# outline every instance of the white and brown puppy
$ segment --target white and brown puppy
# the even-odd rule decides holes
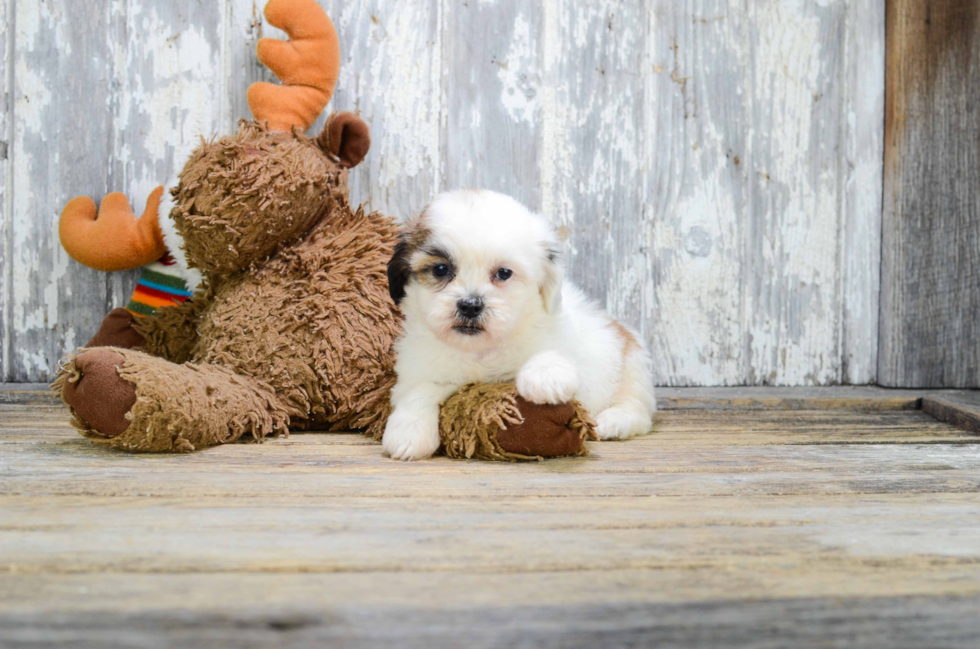
[[[404,312],[404,331],[396,346],[398,379],[391,396],[393,410],[383,435],[383,448],[393,459],[414,460],[431,456],[439,447],[438,419],[440,403],[469,382],[515,381],[520,395],[531,402],[554,405],[578,398],[596,418],[601,439],[627,438],[650,431],[655,401],[648,356],[632,333],[588,301],[578,289],[565,283],[554,231],[545,220],[508,196],[488,191],[464,190],[440,194],[420,215],[406,223],[388,269],[391,296]]]

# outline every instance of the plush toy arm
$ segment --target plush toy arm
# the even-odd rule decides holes
[[[315,0],[269,0],[264,12],[269,23],[286,31],[290,38],[289,42],[266,38],[260,39],[257,48],[258,59],[282,81],[282,86],[264,82],[255,82],[247,90],[247,100],[256,120],[268,122],[269,128],[288,132],[294,125],[304,131],[309,128],[321,113],[331,97],[339,74],[340,58],[339,41],[333,24]]]
[[[444,451],[449,457],[498,461],[516,461],[539,460],[549,457],[588,455],[585,440],[596,440],[595,424],[582,404],[576,401],[553,405],[532,403],[519,396],[516,386],[512,383],[489,384],[472,384],[465,386],[443,403],[440,414],[440,437]]]
[[[141,267],[162,257],[167,251],[159,225],[159,206],[164,189],[161,185],[149,195],[143,215],[137,220],[124,194],[114,193],[105,196],[98,211],[93,200],[87,197],[77,197],[68,202],[61,214],[59,225],[59,237],[64,248],[70,257],[91,268],[106,271],[127,270]]]
[[[197,292],[194,297],[182,303],[160,309],[151,317],[136,318],[131,326],[145,339],[143,348],[147,353],[179,364],[191,361],[198,341],[198,329],[201,313],[211,301],[210,291]]]

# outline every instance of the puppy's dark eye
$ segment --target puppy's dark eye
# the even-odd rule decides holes
[[[433,267],[432,270],[433,276],[441,278],[448,276],[450,271],[448,264],[438,264]]]
[[[495,277],[497,280],[504,281],[508,280],[512,276],[513,272],[511,269],[501,268],[496,271]]]

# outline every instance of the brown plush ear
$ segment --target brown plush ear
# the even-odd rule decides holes
[[[325,151],[337,158],[343,166],[351,168],[360,163],[366,155],[370,147],[370,134],[368,125],[356,115],[347,111],[331,115],[317,140],[318,145]]]

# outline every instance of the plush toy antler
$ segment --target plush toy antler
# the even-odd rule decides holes
[[[104,198],[98,211],[93,200],[85,196],[73,198],[64,208],[59,223],[59,236],[65,250],[72,258],[89,267],[104,271],[126,270],[140,267],[160,259],[167,251],[158,222],[158,209],[164,189],[161,185],[149,195],[142,218],[136,218],[125,196],[120,193],[111,193]]]
[[[269,23],[287,32],[289,41],[266,38],[260,40],[257,47],[257,56],[282,82],[282,86],[260,81],[251,85],[246,95],[255,120],[268,122],[269,129],[287,131],[295,126],[304,131],[309,128],[321,113],[331,97],[339,74],[340,56],[339,41],[333,24],[315,0],[270,0],[263,11]]]

